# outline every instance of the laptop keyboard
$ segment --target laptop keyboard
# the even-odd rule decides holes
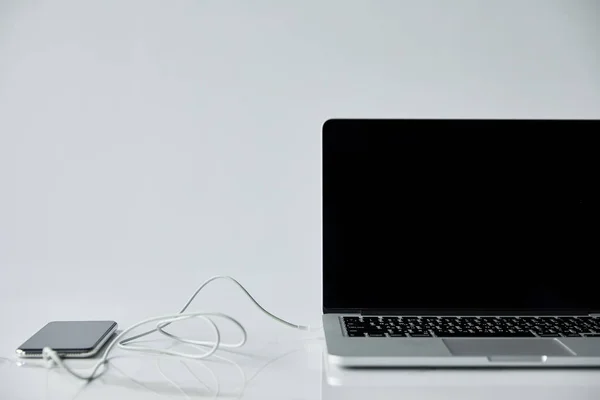
[[[346,335],[352,337],[436,337],[446,338],[457,337],[600,337],[600,318],[584,316],[579,317],[419,317],[365,316],[361,317],[351,316],[344,316],[342,320]]]

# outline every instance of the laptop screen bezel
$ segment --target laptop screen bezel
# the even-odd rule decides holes
[[[336,296],[329,282],[335,279],[326,261],[327,243],[327,228],[324,222],[322,228],[323,247],[322,262],[322,299],[323,313],[352,313],[390,315],[398,314],[409,315],[566,315],[586,315],[600,312],[600,304],[584,308],[555,310],[551,309],[525,309],[527,310],[468,308],[454,309],[442,308],[438,309],[424,308],[405,308],[396,306],[387,308],[349,307],[342,303],[330,301]],[[336,140],[343,140],[342,136],[344,132],[353,129],[373,132],[378,130],[401,129],[410,124],[421,121],[428,124],[446,124],[469,123],[475,121],[493,124],[510,122],[510,124],[516,125],[520,123],[544,125],[551,124],[569,125],[596,124],[600,129],[600,120],[537,120],[533,119],[525,120],[514,120],[488,119],[482,120],[464,119],[330,119],[322,125],[322,175],[326,174],[326,147],[330,145]],[[325,195],[325,189],[323,186],[322,209],[322,215],[324,221],[327,210]]]

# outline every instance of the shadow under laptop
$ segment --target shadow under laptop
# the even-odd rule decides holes
[[[325,356],[322,361],[322,400],[349,400],[370,398],[375,399],[450,399],[481,399],[533,398],[554,399],[600,399],[600,369],[432,369],[356,368],[350,369],[338,367],[329,363]]]

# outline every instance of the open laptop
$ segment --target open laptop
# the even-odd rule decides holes
[[[595,274],[600,266],[600,121],[537,120],[328,120],[323,127],[323,319],[329,362],[346,367],[510,367],[600,366],[600,281]]]

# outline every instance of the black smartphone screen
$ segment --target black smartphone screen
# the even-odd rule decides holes
[[[54,321],[49,323],[36,333],[18,348],[18,351],[27,355],[41,354],[44,347],[49,347],[59,353],[84,353],[93,351],[97,346],[105,341],[108,335],[112,334],[115,330],[117,324],[113,321]]]

